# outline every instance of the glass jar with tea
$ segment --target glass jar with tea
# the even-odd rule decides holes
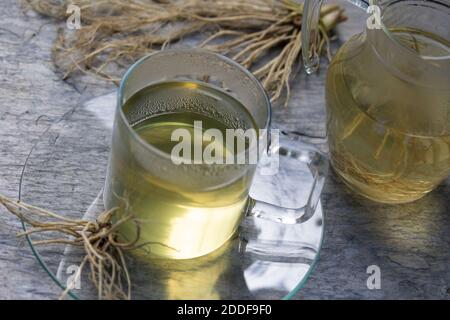
[[[364,32],[354,36],[340,48],[329,65],[326,84],[327,131],[331,162],[335,171],[351,189],[364,196],[373,200],[386,203],[402,203],[417,200],[436,187],[450,174],[450,0],[428,1],[382,1],[375,4],[351,0],[357,5],[368,10],[367,28]],[[314,53],[316,34],[322,30],[318,22],[321,0],[306,0],[303,39],[304,46],[303,59],[307,73],[312,73],[317,67],[317,57]]]

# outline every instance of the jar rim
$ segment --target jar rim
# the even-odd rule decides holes
[[[397,36],[391,31],[392,27],[388,26],[384,22],[387,18],[386,14],[393,8],[397,9],[408,5],[421,6],[433,9],[437,9],[436,6],[440,6],[439,11],[448,11],[448,21],[450,21],[450,3],[443,2],[446,0],[395,0],[391,1],[375,0],[368,0],[373,3],[381,9],[381,16],[379,21],[380,27],[379,29],[383,30],[384,34],[394,43],[403,50],[406,50],[410,53],[426,62],[441,61],[450,60],[450,39],[445,39],[436,35],[434,39],[439,38],[439,42],[445,45],[449,50],[447,55],[432,56],[430,55],[421,55],[416,51],[400,42]],[[448,46],[443,43],[447,42]]]

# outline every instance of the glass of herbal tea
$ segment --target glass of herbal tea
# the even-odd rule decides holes
[[[294,149],[279,148],[273,140],[277,138],[269,129],[271,110],[269,99],[261,85],[252,74],[228,58],[204,50],[187,49],[161,51],[143,58],[131,67],[121,81],[116,112],[111,151],[104,194],[104,202],[107,209],[116,209],[117,221],[123,220],[118,229],[123,241],[148,248],[147,252],[152,256],[177,259],[195,258],[211,252],[223,245],[234,234],[244,215],[251,215],[283,223],[302,223],[308,220],[314,213],[323,184],[327,166],[325,158],[316,150],[299,145]],[[283,208],[267,202],[255,200],[249,197],[249,191],[256,168],[261,157],[269,151],[271,158],[281,155],[291,157],[309,165],[316,179],[306,205],[300,208]]]

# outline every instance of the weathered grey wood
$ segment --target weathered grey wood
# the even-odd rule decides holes
[[[354,197],[334,175],[330,174],[323,197],[326,231],[324,245],[318,265],[306,287],[297,294],[296,298],[317,299],[346,298],[450,298],[450,179],[425,198],[412,204],[393,206],[381,205]],[[51,61],[50,51],[56,30],[55,24],[50,20],[31,13],[23,14],[15,0],[3,0],[0,10],[0,192],[12,197],[17,197],[22,169],[29,153],[41,135],[76,107],[81,99],[90,96],[96,96],[114,88],[89,84],[93,79],[78,78],[70,83],[61,81]],[[0,207],[0,299],[53,299],[59,296],[60,290],[38,264],[26,242],[16,239],[15,234],[21,230],[21,224]],[[323,87],[326,63],[320,73],[309,77],[300,72],[293,86],[294,95],[288,109],[276,108],[274,114],[275,127],[317,135],[324,135],[324,110]],[[68,212],[78,200],[64,204],[55,203],[55,198],[71,185],[69,181],[60,182],[60,188],[49,187],[53,177],[46,177],[41,183],[27,186],[39,194],[39,204]],[[367,15],[341,1],[346,7],[349,20],[338,29],[339,41],[344,41],[361,30]],[[380,266],[382,274],[382,290],[368,290],[366,286],[366,268],[373,264]],[[80,158],[73,152],[74,161],[89,163],[90,159]],[[83,157],[95,157],[95,151],[83,153]],[[56,170],[65,171],[64,164],[56,163]],[[45,143],[36,147],[40,153]],[[64,138],[50,135],[55,141]],[[84,192],[80,187],[80,199]],[[87,124],[94,130],[96,125]]]

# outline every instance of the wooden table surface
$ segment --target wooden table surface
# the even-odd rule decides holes
[[[299,299],[339,299],[343,298],[366,299],[403,299],[407,298],[450,299],[450,179],[446,180],[439,188],[419,201],[410,204],[390,206],[373,203],[352,195],[334,174],[330,173],[322,199],[326,224],[324,244],[317,267],[305,287],[295,297]],[[82,97],[90,96],[94,97],[113,90],[114,86],[93,84],[90,78],[83,77],[67,82],[61,80],[52,63],[50,51],[58,27],[53,21],[30,12],[24,14],[15,0],[3,0],[0,9],[0,193],[17,198],[22,170],[30,150],[50,125],[56,123],[72,110]],[[25,241],[14,236],[21,230],[20,222],[0,207],[0,299],[55,299],[62,292],[39,265]],[[326,67],[325,62],[319,74],[307,77],[302,73],[298,75],[293,87],[294,96],[287,109],[280,107],[274,109],[274,127],[317,135],[324,135],[324,82]],[[339,38],[335,47],[363,29],[367,15],[345,2],[339,1],[347,10],[348,21],[339,27],[337,33]],[[369,265],[378,265],[381,271],[381,290],[368,290],[366,283],[368,275],[366,271]],[[48,202],[55,202],[54,194],[48,193]],[[45,192],[47,186],[43,183],[38,187]]]

